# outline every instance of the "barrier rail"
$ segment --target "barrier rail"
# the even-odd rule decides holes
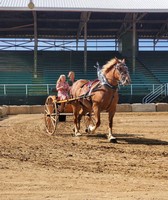
[[[47,95],[51,94],[53,89],[55,89],[55,84],[0,84],[0,96],[32,96]]]
[[[41,96],[53,94],[56,94],[55,88],[55,84],[0,84],[0,96]],[[162,85],[163,84],[131,84],[131,85],[123,87],[122,85],[119,89],[119,93],[125,95],[131,95],[129,96],[136,95],[143,95],[145,96],[151,92],[154,92],[156,88]],[[166,93],[166,95],[168,95],[168,91]],[[167,90],[168,90],[168,86],[167,88]],[[166,84],[168,85],[168,83]]]
[[[150,103],[152,102],[160,96],[163,95],[163,96],[167,96],[168,94],[168,83],[164,84],[163,84],[159,86],[156,88],[143,98],[142,103]]]

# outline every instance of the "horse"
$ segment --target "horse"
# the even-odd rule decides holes
[[[109,141],[113,143],[117,142],[116,138],[112,134],[113,120],[116,110],[116,106],[119,100],[118,89],[120,84],[124,86],[129,85],[131,81],[128,69],[125,63],[125,59],[119,59],[115,57],[110,60],[104,65],[103,65],[102,69],[98,69],[97,73],[98,75],[98,79],[93,81],[82,79],[77,80],[72,86],[71,90],[71,94],[72,98],[77,98],[77,100],[72,103],[73,114],[74,118],[74,128],[75,136],[81,136],[80,129],[80,123],[82,116],[88,114],[90,117],[93,113],[95,122],[96,123],[88,125],[87,129],[89,133],[94,133],[96,129],[101,125],[100,116],[100,112],[104,111],[108,112],[109,130],[107,137]]]

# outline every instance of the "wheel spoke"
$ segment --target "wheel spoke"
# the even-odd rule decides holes
[[[58,120],[56,104],[54,101],[54,100],[53,96],[49,96],[46,101],[45,103],[44,110],[44,114],[46,129],[47,133],[51,135],[54,134]]]

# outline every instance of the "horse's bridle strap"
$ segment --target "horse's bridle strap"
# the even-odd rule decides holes
[[[108,83],[105,83],[101,85],[106,85],[107,86],[111,89],[115,90],[118,89],[118,85],[114,86]]]

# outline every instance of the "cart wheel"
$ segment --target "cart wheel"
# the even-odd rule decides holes
[[[95,118],[93,113],[86,113],[86,115],[84,117],[85,128],[85,132],[88,133],[88,126],[91,125],[95,125]]]
[[[56,97],[54,96],[51,96],[47,97],[44,108],[44,118],[45,122],[46,130],[49,135],[53,135],[55,133],[58,121],[59,116],[56,103]]]

